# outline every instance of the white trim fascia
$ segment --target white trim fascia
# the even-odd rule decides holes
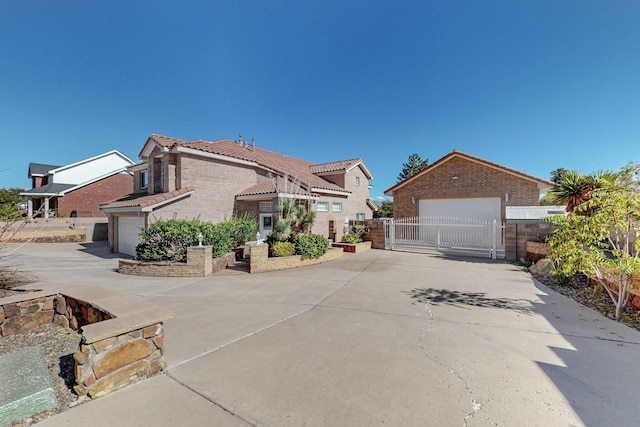
[[[164,200],[156,204],[141,208],[141,212],[151,212],[156,209],[164,205],[178,201],[191,195],[196,191],[194,190],[179,195],[174,197],[170,199]]]
[[[335,190],[325,189],[314,187],[312,187],[311,190],[314,193],[327,194],[332,195],[350,196],[352,193],[348,191],[343,191]]]
[[[90,162],[97,159],[109,156],[115,154],[132,165],[136,163],[130,159],[126,156],[117,150],[111,150],[111,151],[89,158],[67,165],[59,167],[60,168],[53,169],[48,173],[52,175],[59,172],[76,167],[77,166]]]
[[[25,196],[28,198],[30,197],[33,198],[34,196],[47,197],[58,197],[62,194],[58,193],[20,193],[20,195]]]
[[[315,200],[319,199],[319,196],[307,194],[285,193],[278,193],[278,197],[281,198],[299,199],[310,200]]]
[[[123,212],[132,213],[130,212],[136,213],[139,215],[142,211],[141,207],[139,206],[130,206],[132,207],[128,207],[106,208],[100,208],[101,211],[106,214],[123,213]]]
[[[287,193],[277,193],[273,192],[275,193],[270,193],[251,195],[236,196],[236,200],[242,200],[246,201],[253,200],[261,200],[277,198],[287,198],[296,199],[311,200],[315,200],[319,199],[319,196],[303,194]]]
[[[273,192],[275,193],[256,194],[252,195],[244,195],[236,196],[236,200],[248,201],[257,200],[262,200],[270,198],[272,199],[278,197],[277,193]]]
[[[130,172],[136,172],[143,171],[148,169],[148,162],[140,162],[126,168]]]
[[[364,172],[366,177],[370,180],[373,179],[373,176],[366,166],[365,166],[363,161],[360,161],[354,165],[346,170],[348,172],[355,168],[359,166],[363,171]]]
[[[161,152],[165,152],[169,151],[168,148],[161,145],[149,137],[145,143],[139,155],[139,158],[144,159],[148,158],[151,153],[155,147],[159,148]],[[151,149],[147,150],[150,145],[151,145]]]

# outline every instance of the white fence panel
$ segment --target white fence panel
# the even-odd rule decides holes
[[[385,225],[385,247],[392,250],[417,248],[434,249],[439,251],[484,256],[492,258],[504,258],[504,226],[496,221],[491,221],[468,218],[444,217],[412,217],[395,220],[391,219]]]

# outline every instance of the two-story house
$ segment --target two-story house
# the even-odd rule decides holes
[[[264,149],[242,140],[188,141],[154,134],[148,138],[139,155],[142,162],[128,169],[134,174],[134,192],[125,198],[101,205],[101,209],[109,218],[109,244],[112,251],[132,255],[139,240],[139,230],[158,220],[177,218],[219,222],[236,214],[253,213],[259,221],[259,231],[262,238],[270,232],[277,218],[277,207],[282,198],[291,198],[317,213],[316,223],[312,231],[334,239],[340,239],[346,219],[370,219],[376,207],[369,198],[370,182],[373,177],[361,159],[355,159],[319,164]]]

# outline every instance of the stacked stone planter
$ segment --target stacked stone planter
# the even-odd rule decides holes
[[[40,283],[34,286],[47,289],[34,292],[28,292],[0,299],[0,335],[6,336],[29,332],[52,323],[64,327],[68,327],[81,333],[79,348],[74,355],[75,365],[75,392],[80,395],[87,395],[91,398],[99,397],[139,380],[156,374],[165,368],[163,322],[173,317],[172,313],[163,308],[147,302],[137,297],[90,286],[62,286]]]

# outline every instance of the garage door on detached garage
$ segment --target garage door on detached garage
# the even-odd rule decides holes
[[[130,216],[119,216],[117,220],[118,222],[118,244],[114,251],[135,257],[135,249],[140,240],[140,230],[145,228],[145,221],[144,217]]]
[[[419,217],[441,217],[460,218],[493,221],[494,219],[500,222],[501,216],[501,209],[500,198],[497,197],[493,198],[471,198],[447,199],[419,200]]]

